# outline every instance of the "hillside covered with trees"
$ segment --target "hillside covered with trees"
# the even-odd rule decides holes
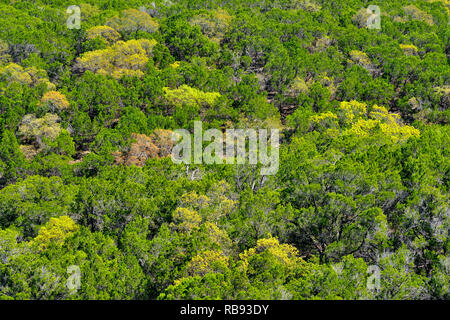
[[[450,93],[449,0],[153,0],[79,0],[0,0],[0,299],[450,299],[449,119]],[[260,164],[175,164],[171,157],[175,129],[194,130],[194,121],[202,121],[203,130],[235,128],[280,129],[279,168],[275,175],[260,175]],[[380,28],[367,27],[373,16],[366,9],[378,5]]]

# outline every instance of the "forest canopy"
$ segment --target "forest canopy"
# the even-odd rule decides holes
[[[0,299],[351,299],[450,299],[449,185],[450,181],[450,85],[449,0],[399,0],[383,1],[347,0],[176,0],[82,0],[77,5],[68,0],[0,0]],[[174,132],[182,128],[194,133],[194,120],[203,122],[203,129],[280,129],[279,168],[275,175],[260,175],[259,164],[175,164],[171,158]],[[366,8],[377,5],[380,15]]]

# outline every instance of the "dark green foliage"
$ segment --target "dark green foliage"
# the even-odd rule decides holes
[[[450,299],[449,120],[450,93],[449,8],[447,0],[399,0],[370,2],[381,9],[381,30],[365,28],[367,0],[315,0],[211,0],[149,1],[87,0],[81,5],[81,29],[68,29],[66,9],[73,1],[0,1],[0,299]],[[257,165],[174,164],[170,156],[172,131],[181,128],[193,131],[195,120],[203,120],[203,129],[254,128],[279,128],[281,138],[279,171],[273,176],[261,176]],[[80,287],[74,292],[67,286],[72,265],[80,269]],[[374,291],[368,284],[374,266],[379,270],[380,288]],[[64,102],[58,109],[42,100],[44,94]],[[89,36],[92,30],[109,30],[113,37]],[[119,41],[128,41],[121,52],[110,48]],[[91,65],[80,67],[79,59],[88,55]]]

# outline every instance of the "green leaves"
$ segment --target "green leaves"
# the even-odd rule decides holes
[[[0,4],[0,253],[0,299],[449,299],[449,172],[448,117],[450,69],[448,63],[448,10],[445,1],[417,1],[412,5],[396,0],[382,3],[380,30],[367,29],[367,1],[261,0],[213,2],[189,1],[142,3],[138,1],[93,1],[81,5],[81,30],[67,28],[64,1],[14,1]],[[279,172],[271,177],[258,175],[258,165],[174,164],[170,157],[174,129],[192,129],[193,120],[202,120],[204,129],[252,128],[281,130]]]
[[[1,227],[4,228],[11,226],[15,226],[21,229],[24,237],[26,238],[35,236],[40,225],[46,223],[51,217],[55,217],[69,213],[68,209],[78,187],[74,186],[66,186],[59,177],[55,177],[47,178],[39,176],[30,176],[25,180],[15,184],[7,186],[0,191],[0,195],[1,203],[0,207]]]

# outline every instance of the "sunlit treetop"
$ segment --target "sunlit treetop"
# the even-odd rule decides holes
[[[288,267],[293,267],[299,261],[298,250],[294,246],[287,244],[280,244],[277,238],[270,237],[272,238],[267,238],[259,239],[255,248],[251,248],[240,254],[241,261],[244,261],[244,265],[248,266],[248,261],[253,257],[260,254],[266,252],[275,257],[282,263]]]
[[[385,107],[375,105],[370,108],[368,108],[366,103],[362,103],[357,101],[353,101],[347,102],[345,101],[340,103],[338,110],[334,113],[330,111],[311,116],[310,121],[311,128],[315,130],[328,132],[328,135],[334,135],[338,134],[347,135],[355,135],[363,137],[370,136],[377,130],[381,130],[381,132],[391,139],[393,143],[406,141],[411,136],[420,136],[420,131],[412,126],[405,125],[402,123],[400,115],[393,113],[389,113]]]
[[[16,82],[30,86],[36,86],[42,83],[46,84],[48,90],[55,90],[55,85],[48,80],[47,72],[45,70],[41,70],[34,67],[23,68],[23,67],[15,63],[10,63],[0,67],[0,81],[4,80],[9,83]]]
[[[90,70],[95,73],[105,75],[109,75],[117,79],[125,75],[132,76],[136,76],[140,77],[144,75],[143,71],[142,71],[149,60],[153,48],[156,44],[156,40],[140,39],[139,40],[119,41],[113,45],[105,49],[98,50],[87,52],[77,59],[76,68],[82,72],[86,70]]]
[[[193,88],[187,85],[183,85],[178,88],[172,89],[168,87],[163,88],[164,92],[164,96],[166,100],[170,103],[174,105],[189,105],[210,106],[214,105],[214,104],[221,95],[217,92],[204,92],[195,88]]]
[[[41,99],[40,103],[43,105],[47,105],[50,109],[52,112],[59,111],[69,108],[69,103],[67,100],[65,95],[59,92],[55,91],[49,91],[45,93]]]
[[[334,113],[330,111],[327,112],[318,114],[310,117],[310,122],[313,128],[317,130],[321,130],[319,129],[323,128],[338,127],[338,116]]]
[[[172,229],[181,232],[188,233],[199,227],[202,221],[201,217],[196,211],[185,208],[177,208],[174,212],[172,217],[174,221],[170,225]]]
[[[116,30],[108,26],[96,26],[91,28],[86,31],[86,38],[89,40],[95,39],[95,38],[99,37],[108,42],[106,43],[112,44],[119,40],[121,36],[120,35]]]
[[[350,58],[350,59],[352,63],[355,63],[365,68],[366,70],[371,71],[373,68],[372,62],[371,61],[367,55],[367,54],[361,51],[357,50],[353,50],[349,52]]]
[[[367,114],[367,104],[356,101],[352,101],[348,102],[344,101],[340,103],[339,108],[339,112],[341,116],[345,123],[351,123],[360,118],[361,117],[365,117]]]
[[[418,48],[414,45],[410,44],[400,44],[400,47],[406,55],[417,55],[418,52]]]
[[[213,272],[217,270],[218,271],[224,267],[228,267],[228,258],[221,251],[213,250],[207,250],[197,255],[188,263],[187,268],[187,272],[189,276],[194,276],[196,275],[203,276],[207,273]]]
[[[21,123],[20,123],[18,132],[20,137],[25,141],[31,142],[39,146],[43,146],[44,144],[43,138],[54,140],[60,134],[62,129],[59,122],[61,118],[55,114],[47,113],[42,118],[38,118],[33,114],[28,114],[24,116]]]
[[[150,33],[154,32],[158,29],[159,25],[157,21],[155,20],[148,14],[146,12],[135,9],[127,9],[122,11],[119,15],[112,18],[106,24],[111,27],[120,32],[126,33],[140,31],[144,31]]]
[[[37,245],[40,250],[44,249],[50,245],[50,243],[55,243],[59,245],[62,245],[65,239],[72,235],[75,232],[79,230],[79,226],[68,216],[62,216],[55,218],[51,218],[49,222],[42,226],[38,234],[32,241],[33,244]]]

